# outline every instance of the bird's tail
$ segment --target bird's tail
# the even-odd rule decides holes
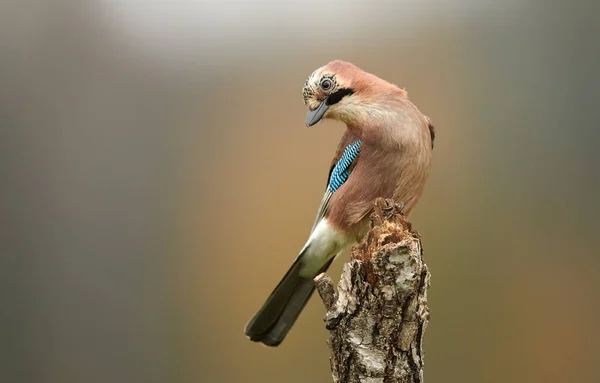
[[[312,294],[315,288],[314,282],[312,277],[307,278],[299,275],[300,270],[302,266],[302,256],[299,256],[265,302],[261,308],[247,325],[244,333],[253,341],[260,342],[268,346],[278,346],[283,340],[293,325]],[[315,276],[327,269],[331,262],[330,260]]]

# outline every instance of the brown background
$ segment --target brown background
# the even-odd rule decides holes
[[[281,348],[267,349],[245,340],[242,328],[275,285],[305,241],[321,197],[330,160],[344,126],[328,121],[306,130],[300,90],[308,74],[331,59],[345,59],[407,89],[411,98],[438,128],[433,170],[423,198],[411,218],[424,237],[426,260],[434,277],[430,291],[431,322],[426,337],[426,382],[598,382],[600,329],[599,163],[599,7],[596,1],[377,1],[261,2],[91,0],[75,1],[4,2],[0,7],[0,204],[2,213],[0,285],[0,382],[331,382],[321,302],[313,299]],[[331,272],[337,278],[343,259],[336,262]]]

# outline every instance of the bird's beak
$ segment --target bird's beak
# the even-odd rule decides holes
[[[313,110],[308,110],[307,115],[306,121],[305,123],[307,127],[310,127],[320,121],[328,109],[329,105],[327,103],[327,98],[325,98],[318,107]]]

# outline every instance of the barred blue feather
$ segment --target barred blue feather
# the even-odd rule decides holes
[[[361,141],[359,140],[355,142],[348,145],[345,149],[343,153],[331,172],[328,188],[331,193],[333,193],[346,182],[350,174],[350,166],[353,162],[358,157]]]

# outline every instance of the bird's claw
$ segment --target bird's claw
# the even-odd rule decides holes
[[[392,218],[394,213],[394,203],[388,200],[386,200],[386,204],[387,206],[382,208],[383,211],[387,213],[386,215],[386,219],[388,220]]]
[[[384,207],[382,210],[386,212],[387,212],[386,219],[388,219],[388,220],[392,218],[394,214],[394,210],[396,210],[399,214],[404,215],[403,209],[405,204],[401,203],[397,204],[391,203],[388,202],[388,206]]]
[[[395,205],[397,211],[402,215],[404,215],[403,208],[404,210],[405,205],[402,203],[400,203]]]

